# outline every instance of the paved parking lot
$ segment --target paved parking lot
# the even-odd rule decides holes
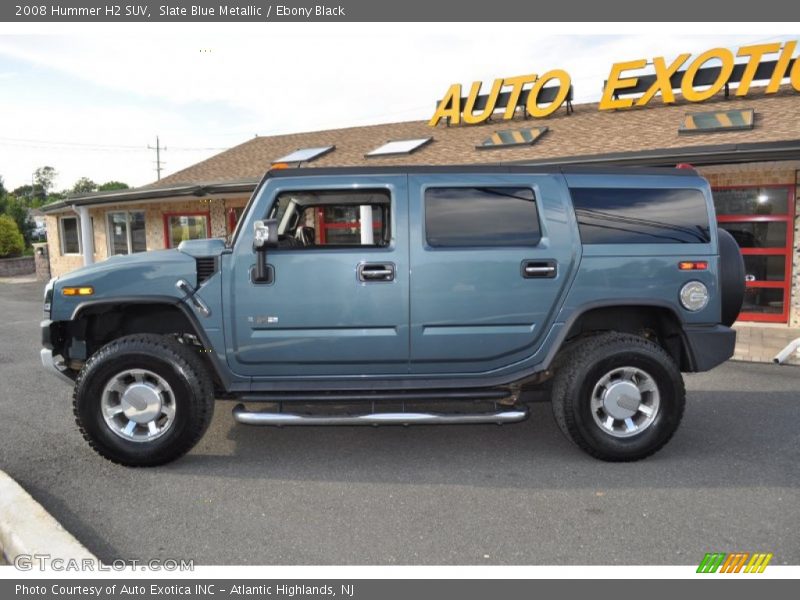
[[[70,531],[101,559],[193,558],[198,564],[697,564],[706,551],[773,551],[773,564],[800,564],[800,368],[730,362],[711,373],[687,376],[689,402],[681,429],[664,451],[636,464],[605,464],[587,457],[563,438],[552,419],[549,404],[534,404],[531,419],[520,425],[398,428],[339,428],[257,429],[233,424],[230,402],[218,402],[213,424],[203,441],[184,459],[162,468],[143,470],[114,466],[98,456],[81,440],[72,418],[69,389],[38,367],[40,284],[0,284],[0,467],[14,477]]]

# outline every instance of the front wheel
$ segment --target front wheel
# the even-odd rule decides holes
[[[685,388],[680,372],[671,357],[657,344],[637,335],[609,332],[588,337],[578,342],[560,358],[552,387],[552,400],[554,415],[562,432],[577,445],[593,457],[607,461],[636,461],[650,456],[666,444],[677,429],[683,414],[685,402]]]
[[[77,423],[84,437],[93,449],[108,460],[128,466],[154,466],[172,461],[189,451],[200,439],[210,423],[213,413],[213,386],[202,361],[191,348],[170,337],[148,334],[138,334],[120,338],[107,344],[88,360],[76,381],[73,399],[73,408]]]

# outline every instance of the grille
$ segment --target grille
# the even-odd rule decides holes
[[[197,276],[197,285],[199,286],[203,283],[215,273],[217,269],[216,258],[214,257],[204,257],[200,258],[196,258]]]

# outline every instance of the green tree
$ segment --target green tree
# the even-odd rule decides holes
[[[12,219],[17,227],[18,231],[22,234],[25,246],[29,246],[32,240],[32,235],[35,228],[35,224],[29,214],[29,209],[27,205],[23,200],[18,198],[13,195],[9,195],[6,200],[5,214]]]
[[[7,197],[8,193],[4,186],[3,178],[0,175],[0,215],[6,212],[7,201]]]
[[[34,192],[38,192],[38,195],[41,201],[45,200],[50,191],[53,187],[57,174],[56,170],[50,166],[45,166],[36,169],[34,173],[34,188],[39,188],[34,190]]]
[[[37,185],[34,186],[27,184],[18,187],[11,191],[10,195],[15,196],[20,201],[31,207],[39,207],[43,202],[42,198],[44,198],[41,187]]]
[[[8,257],[19,256],[23,251],[25,247],[23,237],[13,219],[7,215],[0,215],[0,257]]]
[[[129,185],[125,183],[113,180],[104,183],[98,186],[98,191],[106,191],[121,190],[130,189]]]
[[[98,185],[94,181],[87,177],[81,177],[74,185],[70,193],[77,194],[82,194],[91,193],[97,191]]]

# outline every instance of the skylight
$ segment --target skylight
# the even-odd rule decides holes
[[[548,127],[535,127],[535,128],[516,130],[501,130],[496,132],[475,147],[478,149],[486,149],[532,145],[537,142],[542,135],[548,131]]]
[[[754,125],[754,109],[738,109],[689,114],[685,115],[678,133],[700,133],[735,130],[745,130],[752,129]]]
[[[295,151],[278,159],[273,161],[273,164],[280,163],[291,163],[308,162],[316,159],[336,149],[334,145],[320,147],[302,148]]]
[[[366,154],[367,157],[393,155],[410,154],[434,140],[431,136],[426,138],[413,139],[390,141]]]

